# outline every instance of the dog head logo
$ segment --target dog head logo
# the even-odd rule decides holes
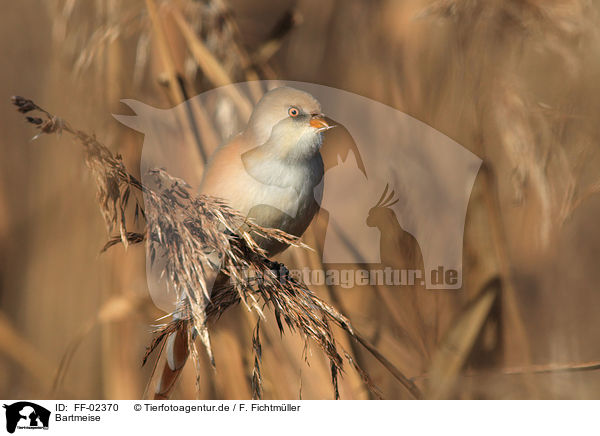
[[[8,405],[4,405],[6,417],[6,428],[9,433],[14,433],[16,429],[48,429],[51,412],[45,408],[34,403],[25,401],[21,401]]]
[[[384,264],[399,268],[422,267],[423,284],[429,289],[458,289],[462,287],[462,255],[464,224],[469,197],[482,161],[475,155],[445,135],[424,123],[398,110],[367,98],[335,88],[300,82],[260,83],[266,89],[284,85],[308,92],[320,102],[323,112],[340,126],[326,133],[321,151],[325,175],[313,187],[315,200],[327,216],[327,229],[320,243],[324,264]],[[151,168],[165,168],[171,175],[185,179],[194,189],[200,185],[202,154],[196,145],[205,136],[184,127],[192,109],[201,116],[196,125],[216,125],[201,148],[210,152],[245,128],[249,114],[238,114],[228,102],[232,87],[236,87],[235,93],[244,92],[245,84],[236,84],[203,93],[172,109],[162,110],[131,100],[122,101],[135,111],[137,115],[114,115],[118,121],[145,134],[141,166],[143,181],[153,187],[153,181],[146,174]],[[248,176],[261,183],[275,185],[279,183],[265,179],[262,173],[249,172]],[[292,217],[297,213],[298,203],[291,201],[282,213]],[[282,186],[269,186],[291,196],[301,194]],[[158,294],[165,295],[164,291],[150,291],[155,301]],[[255,205],[275,208],[279,205],[266,203]],[[440,270],[453,273],[439,279]],[[249,155],[240,155],[242,163]]]

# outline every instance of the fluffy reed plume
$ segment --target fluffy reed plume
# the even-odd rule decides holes
[[[39,107],[33,101],[20,97],[13,97],[12,101],[21,113],[37,112],[39,116],[26,116],[27,121],[39,128],[39,135],[66,132],[83,145],[86,163],[94,175],[98,189],[98,201],[109,231],[118,230],[118,235],[109,239],[104,250],[120,242],[125,246],[146,242],[147,255],[153,260],[159,252],[166,262],[160,267],[179,303],[171,322],[160,327],[144,358],[144,362],[155,349],[162,347],[171,335],[185,348],[181,359],[184,364],[189,353],[197,361],[197,351],[194,344],[195,337],[199,336],[208,354],[212,358],[208,329],[208,322],[217,320],[227,308],[241,302],[258,313],[260,322],[265,307],[273,312],[281,334],[288,329],[316,342],[330,362],[332,383],[335,397],[339,398],[338,377],[343,368],[343,356],[359,373],[368,388],[377,393],[368,375],[347,352],[339,352],[330,324],[335,323],[351,335],[388,368],[416,398],[421,396],[417,387],[396,369],[355,331],[346,317],[320,299],[301,283],[290,276],[284,265],[270,260],[254,241],[255,237],[272,238],[289,245],[304,246],[297,238],[275,229],[269,229],[256,225],[218,199],[208,196],[191,194],[188,184],[160,170],[152,170],[157,188],[149,188],[128,172],[119,156],[114,154],[94,137],[72,127],[69,123]],[[252,339],[254,354],[253,391],[254,397],[260,397],[262,389],[260,328],[257,322]],[[216,256],[221,260],[220,270],[231,279],[210,294],[205,278],[209,269],[217,268],[209,261],[209,256]],[[145,229],[141,231],[130,231],[126,218],[126,212],[133,198],[136,221],[145,220]],[[178,374],[174,372],[165,391],[168,395]],[[139,199],[139,194],[144,194],[145,209]]]
[[[541,53],[554,60],[553,68],[564,73],[567,78],[575,77],[582,71],[587,43],[598,36],[597,25],[597,13],[590,2],[577,0],[436,0],[420,13],[420,17],[438,17],[450,21],[460,42],[460,53],[467,62],[473,61],[476,68],[474,73],[479,117],[478,125],[483,126],[488,122],[498,130],[490,134],[496,136],[511,169],[512,196],[515,204],[526,205],[535,212],[538,245],[546,247],[563,222],[564,209],[569,210],[576,183],[576,171],[570,167],[565,156],[569,153],[563,142],[555,140],[555,131],[561,116],[566,119],[572,107],[554,108],[541,101],[539,95],[530,91],[535,85],[522,71],[528,60]]]

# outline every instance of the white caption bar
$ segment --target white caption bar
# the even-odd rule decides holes
[[[479,435],[534,434],[596,434],[599,430],[596,416],[600,405],[598,401],[159,401],[85,401],[3,400],[2,429],[19,436],[36,435],[107,435],[109,431],[118,433],[135,431],[149,435],[191,431],[195,434],[214,434],[218,433],[233,434],[259,433],[263,435],[314,434],[368,434],[380,433],[391,434]]]

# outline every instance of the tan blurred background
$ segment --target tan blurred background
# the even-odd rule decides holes
[[[230,1],[4,0],[0,31],[0,97],[0,395],[4,398],[35,398],[140,399],[152,368],[140,364],[159,313],[147,296],[143,247],[117,247],[99,255],[108,235],[95,199],[95,186],[84,165],[80,148],[69,139],[46,136],[30,143],[35,132],[10,105],[10,95],[23,95],[89,133],[123,156],[130,171],[138,172],[143,136],[117,123],[110,113],[128,113],[118,100],[129,97],[163,109],[177,105],[182,88],[189,97],[216,86],[214,77],[193,57],[193,44],[183,36],[179,13],[233,82],[255,79],[297,80],[333,86],[383,102],[427,123],[485,159],[471,197],[465,233],[463,290],[457,291],[313,288],[317,294],[344,312],[385,357],[432,398],[600,398],[600,350],[599,233],[597,225],[600,210],[599,183],[600,47],[598,5],[584,0],[524,0]],[[232,309],[212,330],[216,371],[201,357],[201,391],[196,393],[193,370],[189,364],[173,398],[250,398],[252,365],[251,326],[239,308]],[[303,341],[290,332],[281,338],[273,322],[265,323],[263,367],[264,398],[332,398],[328,363],[312,344],[309,368],[302,359]],[[339,331],[339,343],[354,355],[387,399],[411,398],[405,389],[368,353]],[[349,366],[340,386],[342,399],[374,398]],[[287,252],[281,259],[291,266],[314,265],[316,256]],[[165,37],[168,61],[147,7],[155,4]],[[316,221],[304,240],[313,244],[322,224]],[[172,72],[179,76],[184,88],[173,86]],[[484,287],[493,277],[501,277],[501,285]]]

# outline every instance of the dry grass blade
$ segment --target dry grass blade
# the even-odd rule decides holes
[[[260,365],[262,361],[262,347],[260,337],[260,318],[256,324],[253,334],[252,341],[253,350],[254,354],[254,363],[252,375],[252,387],[253,399],[262,399],[262,378],[260,369]]]
[[[471,302],[457,318],[454,325],[448,332],[446,337],[442,342],[436,354],[433,359],[429,375],[429,386],[428,398],[435,399],[443,399],[449,396],[459,373],[463,367],[476,340],[500,291],[501,283],[496,277],[485,285],[473,302]]]
[[[383,399],[380,389],[374,384],[367,372],[363,370],[353,357],[347,352],[344,352],[346,359],[355,369],[362,379],[365,385],[374,396],[375,398],[379,399]]]

